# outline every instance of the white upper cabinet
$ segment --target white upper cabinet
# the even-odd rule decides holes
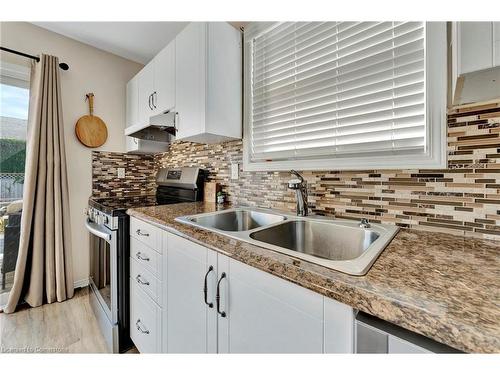
[[[172,41],[127,84],[127,106],[126,111],[127,115],[126,128],[132,127],[136,131],[149,124],[149,117],[172,110],[175,106],[175,41]]]
[[[242,137],[242,46],[241,33],[229,24],[221,22],[205,23],[191,23],[176,37],[175,68],[175,86],[177,121],[177,132],[176,139],[180,139],[203,143],[215,143],[230,139],[238,139]]]
[[[493,44],[494,58],[494,63],[496,66],[500,66],[500,22],[493,22],[493,38],[494,46]]]
[[[176,65],[176,110],[178,114],[176,139],[183,139],[201,134],[204,127],[206,103],[205,97],[206,87],[206,23],[190,23],[176,38],[176,51],[175,55]]]
[[[153,115],[164,113],[171,110],[175,107],[175,41],[173,41],[168,45],[153,59],[154,75],[154,84],[152,97]]]
[[[127,84],[126,89],[126,127],[132,126],[137,123],[138,119],[138,76],[133,77]]]
[[[456,74],[459,75],[489,68],[500,66],[500,22],[456,22],[453,26],[454,43],[455,52]]]
[[[143,68],[138,74],[138,124],[147,124],[151,115],[152,117],[153,111],[153,107],[152,103],[154,88],[154,69],[153,64],[150,63]]]
[[[170,111],[177,112],[176,125],[177,131],[176,138],[201,143],[215,143],[232,139],[241,139],[242,135],[242,39],[240,31],[225,22],[192,22],[127,84],[127,117],[125,134],[130,134],[149,125],[150,117]]]

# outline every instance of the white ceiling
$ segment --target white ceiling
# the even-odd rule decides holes
[[[180,32],[187,24],[187,22],[33,22],[33,24],[92,46],[128,59],[134,61],[144,64],[148,62]]]

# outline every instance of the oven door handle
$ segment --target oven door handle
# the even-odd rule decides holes
[[[88,219],[90,218],[86,218],[85,225],[89,232],[100,238],[104,239],[106,241],[111,241],[111,234],[107,233],[103,231],[99,230],[99,226],[93,222]]]

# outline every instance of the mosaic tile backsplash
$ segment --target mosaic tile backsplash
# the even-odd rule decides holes
[[[92,173],[93,177],[92,184],[92,196],[97,198],[112,197],[116,197],[128,195],[144,195],[155,194],[156,190],[156,164],[153,156],[143,155],[136,155],[112,152],[92,151]],[[118,178],[117,172],[117,168],[125,168],[125,178]]]
[[[486,238],[500,239],[500,103],[451,110],[448,116],[448,168],[440,170],[377,170],[355,171],[303,171],[309,187],[309,205],[314,214],[355,219],[365,217],[374,222],[392,223],[403,227]],[[168,152],[156,155],[153,162],[150,157],[144,157],[143,165],[133,158],[137,170],[131,174],[136,185],[134,191],[141,192],[150,191],[155,180],[143,175],[143,182],[139,183],[141,173],[152,173],[155,169],[152,165],[167,167],[199,166],[210,170],[209,180],[220,182],[229,200],[235,204],[260,206],[295,211],[295,197],[293,192],[288,190],[286,183],[290,176],[288,172],[242,172],[242,141],[235,141],[212,145],[197,144],[179,141],[172,144]],[[100,181],[105,181],[106,189],[116,193],[122,193],[131,187],[120,189],[114,178],[116,170],[109,179],[95,175],[94,191],[100,191]],[[230,180],[230,163],[240,163],[240,180]],[[105,175],[105,166],[118,156],[108,153],[102,153],[105,160],[96,160]]]
[[[450,111],[448,118],[448,169],[438,170],[377,170],[355,171],[303,171],[309,187],[309,204],[315,214],[357,219],[365,216],[374,222],[393,223],[403,227],[491,238],[500,238],[500,136],[500,103],[460,109]],[[291,176],[286,172],[242,172],[242,141],[234,141],[215,145],[204,145],[182,142],[173,143],[168,152],[156,156],[159,164],[167,167],[200,166],[210,170],[210,179],[221,183],[230,201],[242,205],[254,205],[289,210],[295,210],[295,194],[287,188],[286,182]],[[230,179],[230,163],[240,163],[240,179],[235,181]]]

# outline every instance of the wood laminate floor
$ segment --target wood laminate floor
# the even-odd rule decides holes
[[[21,308],[18,312],[11,314],[0,313],[0,352],[6,353],[10,352],[79,353],[108,353],[106,345],[88,300],[88,288],[83,288],[75,291],[75,295],[72,299],[59,303],[48,304],[35,308]]]

